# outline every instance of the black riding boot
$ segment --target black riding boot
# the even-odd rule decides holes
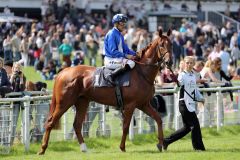
[[[115,82],[116,77],[125,72],[131,69],[129,65],[127,63],[124,67],[118,68],[113,71],[110,76],[113,82],[114,80]]]

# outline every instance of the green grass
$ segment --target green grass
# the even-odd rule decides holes
[[[31,144],[29,153],[24,153],[24,149],[23,145],[17,145],[13,147],[9,155],[1,155],[0,159],[7,160],[33,160],[37,159],[46,160],[86,160],[113,160],[117,159],[130,160],[152,160],[159,159],[163,160],[167,159],[176,160],[182,159],[187,160],[234,160],[239,159],[240,153],[240,126],[228,126],[222,128],[220,132],[216,132],[216,128],[206,128],[202,129],[203,139],[207,151],[203,152],[193,151],[190,138],[190,134],[178,141],[174,143],[169,146],[168,151],[161,153],[159,153],[156,147],[157,139],[155,134],[136,135],[134,141],[128,141],[127,139],[126,146],[127,153],[122,153],[119,148],[120,141],[120,137],[110,138],[92,138],[86,139],[86,143],[88,147],[89,151],[86,153],[82,153],[77,142],[76,141],[60,142],[50,142],[49,146],[44,156],[40,156],[36,155],[37,151],[39,150],[40,144]],[[170,134],[169,131],[165,131],[166,136]]]

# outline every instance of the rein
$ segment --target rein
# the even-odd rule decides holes
[[[178,87],[180,87],[179,80],[178,82],[177,76],[176,76],[171,68],[171,67],[168,66],[168,68],[171,72],[176,82]]]

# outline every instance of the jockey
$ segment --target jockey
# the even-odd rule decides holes
[[[135,62],[130,59],[132,59],[136,56],[136,52],[133,51],[129,49],[127,45],[125,44],[123,36],[121,33],[125,28],[126,24],[128,20],[128,17],[123,14],[117,14],[113,16],[112,22],[114,26],[106,35],[104,39],[104,51],[103,51],[105,54],[104,63],[106,67],[111,69],[115,69],[110,76],[113,81],[114,81],[117,76],[126,71],[131,69],[135,66]]]

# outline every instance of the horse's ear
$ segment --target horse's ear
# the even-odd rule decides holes
[[[169,28],[167,34],[168,38],[171,34],[172,32],[172,29]]]
[[[159,29],[159,37],[162,37],[163,32],[162,29]]]

